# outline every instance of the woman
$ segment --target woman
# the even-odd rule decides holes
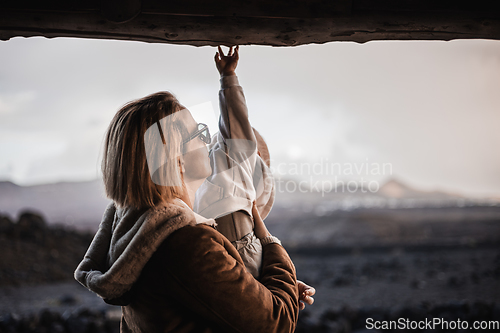
[[[204,218],[192,211],[195,192],[211,171],[204,135],[188,111],[169,92],[160,92],[129,103],[119,110],[108,128],[103,161],[103,177],[107,194],[113,201],[104,214],[102,222],[83,260],[75,272],[75,278],[110,304],[122,305],[121,332],[293,332],[297,321],[299,308],[299,295],[294,266],[278,239],[270,235],[261,219],[255,218],[255,234],[261,241],[263,249],[262,269],[259,282],[247,271],[240,256],[232,244],[214,228],[215,220]],[[221,75],[227,74],[236,63],[227,58],[221,69]]]

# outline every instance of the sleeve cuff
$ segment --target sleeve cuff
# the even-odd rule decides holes
[[[276,243],[280,245],[282,245],[280,240],[277,237],[273,236],[268,236],[260,239],[260,241],[263,248],[264,246],[272,243]]]
[[[220,80],[221,85],[221,89],[229,88],[230,87],[235,86],[239,86],[239,82],[237,77],[236,75],[233,75],[229,76],[222,76]]]

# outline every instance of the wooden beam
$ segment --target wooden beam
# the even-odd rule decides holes
[[[500,1],[473,1],[461,2],[445,0],[372,0],[306,1],[302,0],[246,1],[192,1],[129,0],[125,1],[111,0],[62,1],[58,0],[38,2],[5,0],[0,5],[0,39],[5,40],[18,36],[72,37],[129,40],[159,43],[187,44],[196,46],[224,44],[250,44],[288,46],[336,41],[352,41],[362,43],[373,40],[443,40],[480,38],[500,40]]]

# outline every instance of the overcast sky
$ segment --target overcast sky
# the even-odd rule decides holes
[[[414,187],[425,190],[438,189],[474,196],[500,196],[500,41],[462,40],[458,41],[379,41],[362,44],[343,42],[287,48],[240,46],[240,62],[237,72],[245,93],[252,123],[262,133],[270,148],[273,165],[285,176],[378,180],[394,177]],[[16,38],[0,44],[0,179],[26,185],[67,180],[90,180],[99,176],[99,156],[106,127],[117,110],[128,101],[161,90],[172,91],[183,104],[215,119],[209,108],[218,109],[218,75],[213,62],[215,48],[129,42],[75,39]],[[316,165],[316,171],[303,168],[295,174],[299,165]],[[384,164],[392,167],[378,172],[374,169]],[[330,166],[337,174],[326,171]]]

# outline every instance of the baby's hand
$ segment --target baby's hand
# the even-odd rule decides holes
[[[312,305],[314,302],[314,298],[310,296],[316,295],[315,294],[315,288],[308,285],[301,281],[297,280],[298,287],[299,293],[299,307],[301,311],[305,308],[305,304]]]
[[[215,55],[215,60],[216,66],[221,76],[235,75],[235,70],[237,66],[239,58],[239,45],[237,45],[233,52],[233,46],[231,46],[226,56],[219,45],[218,50]]]
[[[263,221],[257,208],[256,201],[253,202],[252,213],[254,221],[254,232],[257,238],[261,239],[271,235],[268,230]]]

